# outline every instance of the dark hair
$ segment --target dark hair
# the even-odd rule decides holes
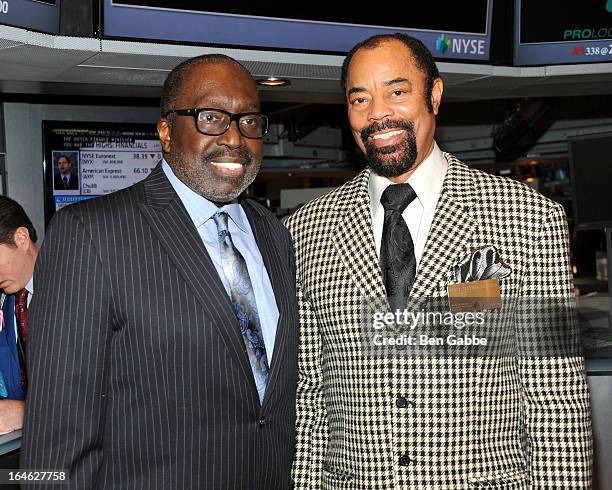
[[[59,164],[59,160],[62,158],[65,158],[70,165],[71,163],[71,161],[68,155],[64,154],[62,154],[58,156],[57,161]]]
[[[170,109],[175,109],[174,104],[181,90],[184,80],[193,68],[202,64],[225,64],[232,65],[242,70],[252,78],[250,72],[240,63],[231,57],[221,54],[216,54],[203,55],[185,60],[175,67],[168,75],[164,83],[163,88],[160,105],[162,118]]]
[[[30,240],[35,244],[37,240],[37,233],[33,226],[31,221],[20,204],[13,200],[5,196],[0,196],[0,244],[9,245],[14,245],[14,235],[17,228],[24,227],[28,229]]]
[[[347,55],[343,63],[341,70],[341,85],[344,92],[346,92],[346,86],[348,69],[351,61],[356,52],[360,49],[373,49],[378,47],[383,43],[392,40],[397,40],[404,44],[410,51],[415,64],[426,76],[425,97],[427,106],[430,112],[433,112],[433,106],[431,101],[431,97],[434,81],[441,76],[431,53],[425,45],[419,40],[411,36],[400,33],[392,33],[372,36],[359,43],[352,48]]]

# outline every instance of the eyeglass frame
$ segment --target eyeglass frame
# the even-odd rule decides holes
[[[196,129],[200,134],[208,136],[219,136],[225,134],[229,129],[233,121],[237,121],[237,127],[241,136],[250,139],[262,139],[267,133],[269,129],[269,119],[267,115],[259,112],[231,113],[222,109],[212,108],[190,108],[186,109],[174,109],[164,112],[164,118],[171,114],[175,114],[185,116],[193,116]],[[225,114],[229,116],[229,122],[223,131],[217,134],[205,133],[198,128],[198,119],[199,113],[205,111],[213,111]],[[265,121],[265,129],[260,137],[254,137],[248,136],[243,133],[239,123],[239,121],[243,116],[255,115],[263,117]]]

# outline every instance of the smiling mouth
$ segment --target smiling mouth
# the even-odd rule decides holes
[[[235,162],[214,162],[214,161],[210,163],[215,166],[230,170],[238,170],[243,167],[243,164]]]
[[[212,161],[210,164],[216,173],[226,176],[235,177],[242,176],[246,170],[246,165],[238,162],[225,162]]]
[[[404,131],[403,129],[401,130],[395,130],[382,133],[378,133],[371,136],[372,139],[377,140],[387,140],[395,136],[402,134]]]

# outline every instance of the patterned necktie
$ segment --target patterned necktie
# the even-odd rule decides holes
[[[21,371],[21,384],[24,391],[27,389],[27,380],[25,366],[25,355],[26,341],[28,333],[27,304],[27,298],[28,292],[26,289],[22,289],[15,294],[15,317],[17,325],[18,335],[17,345]]]
[[[228,227],[228,214],[223,211],[219,211],[212,217],[217,227],[223,270],[230,289],[230,295],[246,346],[249,359],[258,391],[260,395],[260,402],[263,403],[263,397],[269,374],[269,366],[253,289],[244,258],[234,245]]]
[[[389,185],[382,194],[380,201],[385,210],[380,256],[380,263],[387,295],[392,311],[406,308],[408,298],[416,276],[416,260],[414,252],[414,245],[407,225],[402,215],[407,206],[416,198],[416,193],[409,183]]]

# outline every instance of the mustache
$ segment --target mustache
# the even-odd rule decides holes
[[[381,123],[375,122],[368,126],[362,129],[360,132],[361,139],[364,141],[368,139],[373,133],[381,131],[388,129],[404,129],[408,131],[413,131],[414,125],[411,121],[403,120],[386,120]]]

